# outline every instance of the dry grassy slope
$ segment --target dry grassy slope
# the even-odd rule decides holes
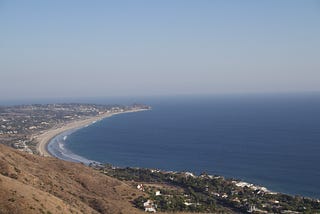
[[[48,158],[32,155],[17,151],[0,144],[0,213],[99,213],[138,213],[142,212],[134,208],[130,202],[133,198],[142,194],[137,190],[120,181],[104,175],[81,164],[66,162],[52,158]]]

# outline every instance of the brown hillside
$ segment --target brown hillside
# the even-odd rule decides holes
[[[81,164],[62,161],[54,158],[49,158],[31,155],[15,150],[0,144],[0,213],[99,213],[140,213],[140,211],[133,207],[129,200],[142,194],[137,190],[120,181],[102,174],[87,167]]]

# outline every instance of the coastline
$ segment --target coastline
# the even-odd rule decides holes
[[[137,110],[121,112],[111,113],[106,113],[93,117],[87,118],[81,119],[83,120],[72,121],[68,123],[64,123],[58,124],[62,127],[57,127],[44,131],[44,133],[39,136],[38,135],[38,140],[39,144],[37,146],[37,151],[39,151],[40,155],[45,156],[57,157],[53,155],[48,151],[48,145],[52,140],[54,138],[62,133],[76,129],[80,129],[88,125],[91,125],[93,122],[101,120],[112,116],[117,114],[128,113],[138,111],[143,111],[144,109],[141,110]],[[291,194],[289,192],[276,190],[264,183],[260,182],[251,181],[247,178],[240,178],[238,176],[234,176],[240,179],[241,183],[237,184],[239,185],[243,185],[248,186],[259,186],[257,185],[252,185],[254,184],[258,184],[262,186],[263,188],[265,185],[273,192],[283,192],[287,194]],[[250,182],[246,183],[246,182],[243,182],[248,180]],[[218,173],[222,175],[224,174],[222,173]],[[189,171],[193,172],[192,170]]]
[[[61,126],[50,128],[52,129],[47,130],[40,134],[33,136],[36,140],[38,142],[37,147],[37,151],[39,152],[40,156],[50,157],[54,157],[48,150],[48,145],[52,139],[61,134],[68,131],[76,129],[80,129],[96,122],[103,119],[108,118],[114,115],[128,113],[143,111],[147,110],[149,109],[133,109],[135,110],[130,110],[122,112],[115,112],[113,113],[107,112],[100,115],[88,118],[81,120],[72,121],[67,123],[61,124],[59,125]]]

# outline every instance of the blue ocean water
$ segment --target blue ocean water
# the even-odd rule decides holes
[[[152,110],[134,113],[121,114],[103,120],[85,128],[76,131],[69,135],[64,144],[67,150],[91,160],[111,163],[117,166],[124,166],[157,168],[167,170],[189,171],[197,173],[205,172],[243,180],[266,187],[271,190],[291,194],[320,198],[320,95],[314,94],[302,94],[298,95],[270,95],[179,97],[160,98],[148,99],[145,103],[152,105]]]

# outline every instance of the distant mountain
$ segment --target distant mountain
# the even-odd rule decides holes
[[[120,181],[102,174],[88,167],[78,163],[73,163],[67,162],[53,158],[42,157],[21,152],[0,144],[0,213],[8,213],[12,214],[19,213],[43,213],[47,214],[54,213],[140,213],[142,212],[134,207],[129,201],[141,195],[136,189]]]

